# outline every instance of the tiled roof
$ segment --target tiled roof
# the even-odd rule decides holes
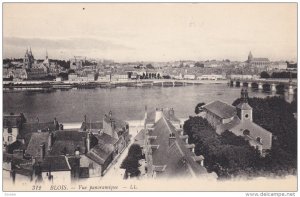
[[[169,121],[174,122],[180,122],[180,121],[175,115],[174,109],[172,108],[164,108],[163,111],[164,115]]]
[[[242,102],[240,103],[236,106],[236,107],[243,110],[251,110],[252,108],[248,103]]]
[[[84,140],[79,141],[65,140],[56,140],[53,145],[50,152],[51,155],[64,155],[62,154],[70,155],[74,155],[77,148],[79,148],[80,152],[81,153],[85,153],[86,149],[85,145],[83,141]]]
[[[41,144],[45,144],[46,151],[48,146],[48,141],[49,133],[47,132],[35,132],[37,133],[32,133],[31,138],[27,147],[26,153],[29,154],[34,157],[40,157],[42,156],[40,152],[40,146]]]
[[[139,144],[140,146],[144,146],[145,132],[145,131],[143,128],[134,138],[134,142],[135,144]]]
[[[98,143],[111,144],[113,145],[117,143],[118,140],[105,133],[100,133],[102,134],[92,134],[98,139]]]
[[[224,131],[229,130],[234,127],[238,125],[239,123],[240,125],[240,119],[236,116],[234,116],[233,120],[228,123],[224,124],[222,124],[218,125],[218,128],[216,128],[223,132]]]
[[[61,155],[64,153],[70,155],[74,155],[76,149],[79,148],[80,152],[81,153],[85,153],[86,149],[84,140],[87,136],[88,132],[79,132],[75,130],[63,130],[61,131],[56,131],[54,134],[54,142],[51,149],[51,155]],[[92,134],[91,135],[91,147],[95,146],[98,142],[97,138]]]
[[[98,144],[87,153],[86,156],[97,163],[102,165],[108,158],[113,152],[114,150],[113,146],[108,144]]]
[[[43,161],[41,161],[41,163],[42,171],[46,172],[50,170],[53,172],[58,171],[69,171],[71,170],[70,166],[68,162],[68,159],[64,156],[47,156],[49,157],[45,157]]]
[[[174,111],[173,108],[163,108],[163,113],[166,118],[172,122],[180,122],[180,121],[176,116]],[[151,111],[147,111],[147,118],[146,123],[149,124],[154,123],[155,121],[156,111],[154,110],[149,110]]]
[[[196,175],[206,173],[206,169],[198,164],[193,159],[194,154],[190,150],[185,147],[185,143],[180,137],[172,123],[163,116],[157,123],[155,123],[153,131],[149,131],[149,135],[153,136],[157,136],[155,139],[151,140],[151,145],[159,145],[159,149],[154,149],[152,153],[152,157],[153,165],[160,166],[167,165],[164,173],[160,174],[162,175],[164,174],[168,176],[187,175]],[[175,140],[173,144],[169,144],[169,137],[171,133],[175,134]]]
[[[244,121],[239,124],[229,130],[235,133],[233,134],[245,136],[243,135],[243,131],[247,129],[250,133],[250,137],[256,140],[257,137],[260,137],[262,140],[263,149],[270,149],[272,145],[272,133],[261,127],[255,123],[250,121]]]
[[[103,129],[103,122],[97,122],[87,123],[83,122],[81,126],[81,129],[84,129],[86,127],[87,130],[91,129],[94,130],[98,130]]]
[[[19,115],[4,115],[3,120],[3,126],[4,128],[13,127],[20,127],[21,125],[21,116]]]
[[[203,108],[219,117],[220,118],[230,118],[236,115],[236,111],[235,107],[232,106],[223,102],[219,101],[216,101],[212,102],[203,106],[202,108]]]
[[[269,61],[269,59],[267,58],[254,58],[250,61],[254,62],[252,61]]]
[[[55,122],[41,122],[37,123],[37,122],[35,123],[24,123],[20,131],[20,135],[24,137],[25,135],[29,133],[36,132],[39,130],[44,131],[42,132],[49,131],[54,131],[58,128],[57,127],[54,123]]]
[[[129,124],[124,121],[116,118],[112,116],[112,117],[107,115],[104,117],[104,121],[108,122],[106,123],[111,123],[109,122],[114,121],[115,127],[119,129],[121,129],[125,127],[127,127],[125,126]]]

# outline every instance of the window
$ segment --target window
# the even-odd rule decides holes
[[[245,118],[248,118],[250,116],[247,114],[245,114]]]
[[[8,142],[11,142],[12,140],[12,136],[8,136]]]
[[[250,131],[246,129],[246,130],[243,131],[244,136],[245,135],[249,135],[248,136],[250,135]]]
[[[8,129],[8,133],[12,133],[12,128],[10,126]]]
[[[256,140],[257,142],[262,143],[262,139],[259,137],[257,137]]]

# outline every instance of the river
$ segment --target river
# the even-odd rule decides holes
[[[205,84],[201,85],[176,87],[163,87],[140,88],[130,87],[107,89],[100,88],[94,89],[79,89],[47,91],[31,91],[27,90],[17,91],[3,91],[3,110],[5,114],[12,112],[17,113],[23,112],[28,121],[36,121],[37,116],[40,121],[50,121],[55,117],[61,122],[81,122],[86,113],[88,120],[97,121],[102,120],[103,116],[111,110],[116,117],[126,120],[134,120],[143,119],[146,104],[149,111],[153,110],[157,107],[170,107],[174,108],[176,115],[180,118],[188,118],[189,115],[194,115],[194,111],[195,107],[199,102],[203,102],[207,103],[216,100],[221,100],[230,104],[240,96],[240,88],[235,88],[229,87],[225,84]],[[262,97],[271,96],[273,93],[267,93],[255,90],[249,90],[249,97]],[[285,95],[285,98],[290,101],[292,96]]]

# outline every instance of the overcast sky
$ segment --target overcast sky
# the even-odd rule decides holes
[[[23,57],[27,47],[31,46],[35,58],[44,58],[46,49],[50,58],[68,59],[74,56],[85,56],[93,58],[104,58],[119,61],[168,61],[188,59],[193,60],[221,59],[246,60],[250,49],[254,57],[267,57],[273,60],[296,60],[297,54],[297,7],[296,3],[285,4],[281,3],[275,4],[219,4],[215,3],[211,4],[185,4],[181,3],[175,4],[128,4],[53,4],[15,4],[4,3],[3,8],[3,52],[4,58],[11,57]]]

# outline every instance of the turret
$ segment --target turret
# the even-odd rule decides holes
[[[237,110],[237,114],[241,121],[251,121],[251,123],[253,119],[252,116],[252,108],[248,103],[248,93],[247,89],[243,89],[242,87],[241,94],[241,102],[236,106]]]

